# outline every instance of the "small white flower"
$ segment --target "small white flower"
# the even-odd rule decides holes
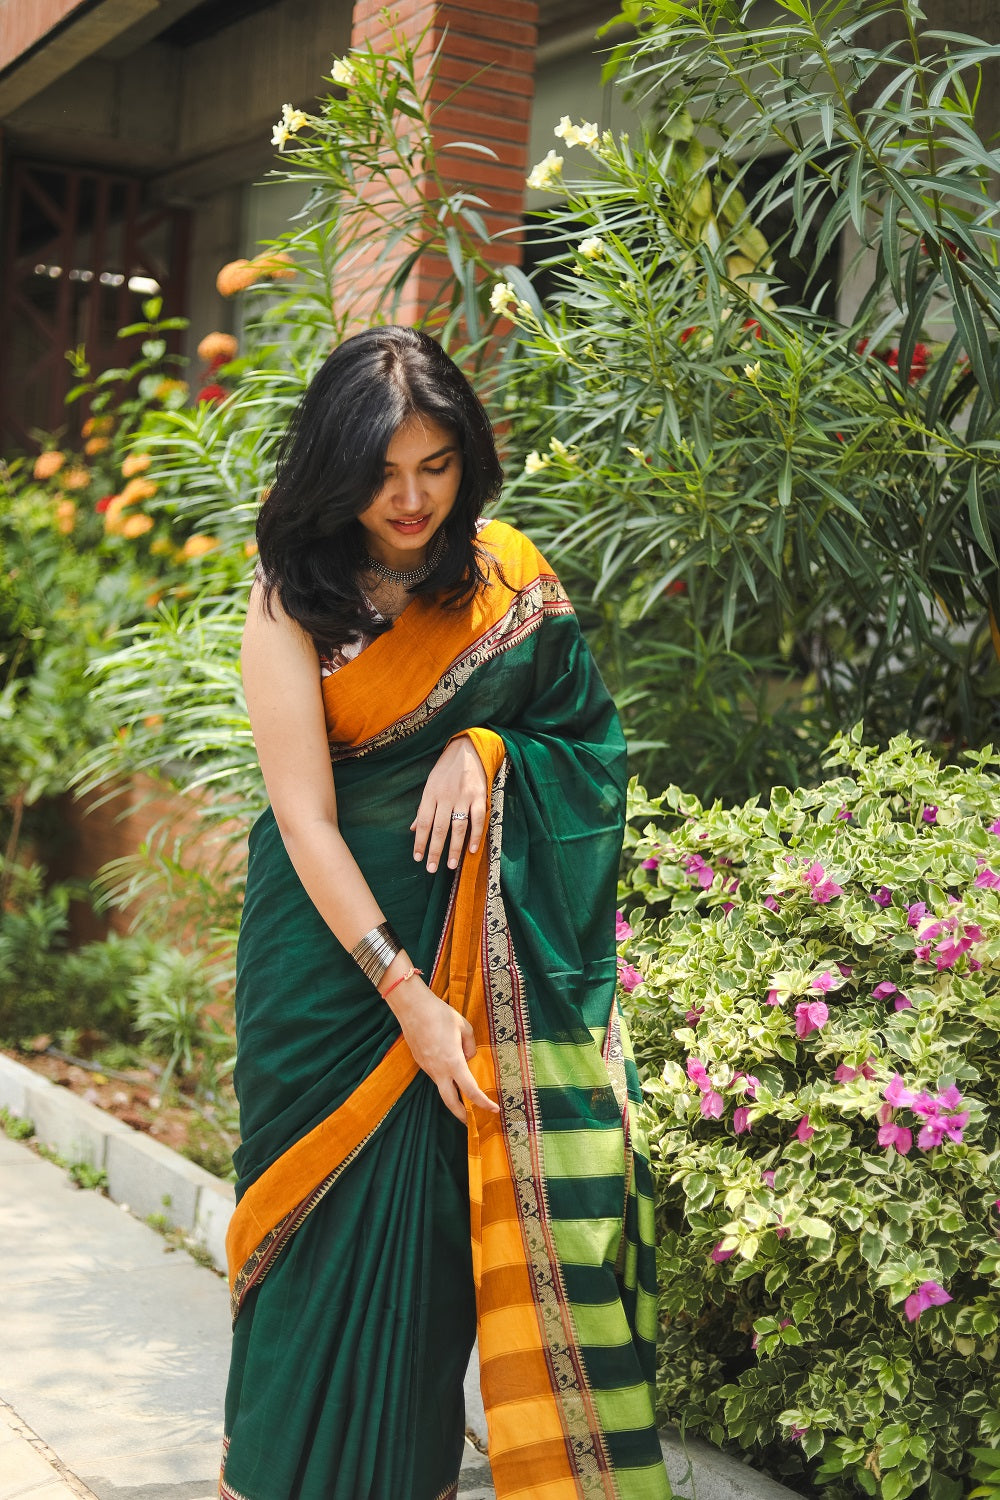
[[[588,260],[596,260],[602,257],[605,251],[605,242],[599,237],[594,236],[583,239],[579,246],[579,252],[582,257]]]
[[[571,464],[575,462],[575,455],[571,452],[567,446],[556,437],[551,437],[549,444],[549,448],[554,455],[565,462]]]
[[[760,361],[759,360],[751,364],[749,363],[744,366],[744,374],[747,379],[753,383],[757,382],[761,369]]]
[[[516,300],[515,288],[508,282],[497,282],[493,287],[490,297],[490,304],[492,311],[496,314],[503,314],[507,312],[510,304]]]
[[[550,149],[543,161],[534,166],[526,181],[528,187],[536,189],[545,190],[559,187],[561,183],[561,173],[563,165],[563,158],[554,151]]]
[[[285,103],[282,107],[282,123],[288,132],[294,133],[310,123],[308,115],[304,111],[295,108],[290,104]]]
[[[354,86],[357,80],[357,75],[354,67],[349,60],[342,58],[335,58],[331,75],[333,83],[346,88],[350,88]]]
[[[522,298],[517,300],[517,311],[523,315],[531,316],[534,312],[532,305],[527,299]]]
[[[278,147],[279,151],[283,151],[285,145],[290,137],[291,133],[286,125],[281,120],[274,125],[272,133],[271,143]]]
[[[525,461],[524,470],[525,474],[530,475],[536,474],[549,465],[549,460],[541,455],[536,451],[532,451],[527,456]]]
[[[634,445],[629,444],[627,447],[627,451],[634,457],[642,461],[645,461],[645,455],[642,449]]]

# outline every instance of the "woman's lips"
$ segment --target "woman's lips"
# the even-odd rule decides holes
[[[426,515],[417,519],[410,521],[392,520],[388,523],[395,529],[404,534],[416,534],[423,530],[430,520],[429,516]]]

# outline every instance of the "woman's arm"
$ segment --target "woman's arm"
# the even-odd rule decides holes
[[[317,651],[309,636],[276,605],[274,619],[264,613],[259,583],[251,591],[241,657],[243,682],[253,734],[269,799],[291,863],[308,895],[333,933],[348,951],[385,918],[338,828],[335,788],[324,716]],[[496,1108],[475,1082],[467,1063],[476,1051],[470,1024],[415,977],[395,987],[388,1001],[419,1066],[432,1077],[449,1109],[461,1120],[466,1119],[459,1091],[472,1103],[492,1111]],[[411,966],[407,953],[399,953],[381,983],[385,989]],[[384,1003],[373,990],[372,1004]]]

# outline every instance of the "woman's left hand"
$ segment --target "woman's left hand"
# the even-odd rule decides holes
[[[451,741],[445,748],[427,779],[415,819],[409,829],[415,832],[414,859],[420,861],[426,852],[428,873],[434,873],[448,841],[447,864],[452,870],[458,865],[467,831],[470,854],[477,851],[485,826],[488,786],[486,772],[471,740],[464,734]]]

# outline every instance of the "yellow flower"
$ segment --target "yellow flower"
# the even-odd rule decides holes
[[[259,550],[258,543],[254,540],[249,540],[244,543],[243,549],[245,557],[250,558],[257,556]]]
[[[137,476],[129,480],[122,490],[120,496],[123,506],[134,504],[153,497],[157,493],[158,486],[153,480]]]
[[[599,128],[596,124],[584,121],[579,127],[573,125],[569,116],[564,115],[554,130],[555,135],[564,140],[568,147],[582,145],[590,149],[596,146],[600,138]]]
[[[105,435],[113,431],[114,419],[109,415],[96,415],[89,418],[83,425],[81,429],[81,435],[85,439],[95,435]]]
[[[310,123],[309,116],[301,110],[294,108],[291,104],[282,104],[282,123],[288,132],[293,134]]]
[[[761,371],[761,364],[759,360],[751,364],[749,363],[744,366],[743,373],[749,381],[756,384]]]
[[[576,457],[567,446],[556,437],[551,437],[549,444],[549,449],[558,458],[567,463],[571,464],[576,461]]]
[[[534,450],[527,455],[524,466],[524,473],[530,476],[536,474],[549,465],[549,460]]]
[[[279,151],[283,151],[285,145],[290,137],[291,131],[280,121],[274,125],[272,132],[271,144],[277,146]]]
[[[170,555],[175,551],[172,542],[166,537],[157,537],[152,540],[149,547],[151,555],[165,556]]]
[[[526,185],[530,188],[541,190],[551,190],[561,186],[561,173],[564,159],[551,149],[542,161],[534,166],[526,180]]]
[[[84,449],[85,453],[90,456],[94,456],[108,449],[110,445],[110,439],[106,436],[100,435],[96,435],[91,437],[86,441]]]
[[[153,392],[154,398],[160,401],[165,401],[174,394],[186,395],[188,390],[187,382],[176,378],[163,378]]]
[[[61,482],[68,490],[79,490],[84,488],[91,482],[91,475],[89,469],[81,465],[76,465],[65,471],[61,478]]]
[[[582,240],[579,246],[579,252],[582,257],[588,260],[596,260],[603,256],[606,248],[605,243],[598,236],[591,236]]]
[[[149,532],[154,526],[153,518],[146,514],[139,513],[128,516],[121,525],[121,535],[131,539],[135,539]]]
[[[218,539],[206,534],[193,534],[185,543],[181,551],[181,557],[188,561],[198,559],[219,546]]]
[[[336,58],[333,64],[331,78],[336,85],[346,88],[352,88],[357,83],[357,75],[354,66],[348,59]]]
[[[73,531],[77,512],[77,508],[74,501],[67,499],[61,499],[56,506],[55,512],[57,529],[62,533],[68,535]]]
[[[149,468],[151,461],[151,457],[148,453],[132,452],[127,455],[122,463],[121,469],[123,477],[128,479],[141,474]]]
[[[495,314],[507,314],[510,304],[516,300],[515,288],[508,282],[497,282],[493,287],[490,297],[490,306]]]
[[[53,477],[65,462],[65,455],[57,450],[50,450],[41,454],[36,458],[33,469],[33,477],[40,480],[44,480]]]
[[[215,361],[226,363],[234,359],[238,351],[238,341],[232,334],[216,331],[203,336],[197,347],[197,352],[200,359],[207,363]]]

